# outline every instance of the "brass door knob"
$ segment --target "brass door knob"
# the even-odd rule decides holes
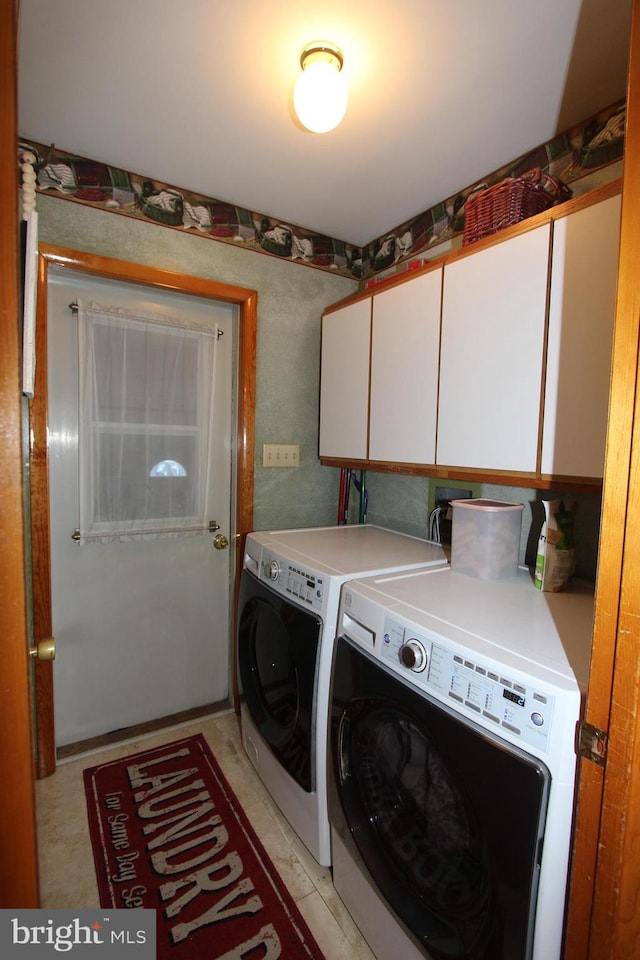
[[[51,637],[51,638],[42,639],[33,647],[29,647],[29,653],[32,658],[44,661],[51,661],[55,660],[56,646],[55,638]]]
[[[213,539],[213,546],[218,550],[224,550],[229,546],[229,542],[227,538],[221,534],[217,534]]]

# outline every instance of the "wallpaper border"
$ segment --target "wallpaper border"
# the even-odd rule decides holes
[[[589,189],[588,180],[598,170],[622,159],[624,148],[625,101],[620,101],[495,171],[489,175],[361,247],[213,198],[114,167],[97,160],[84,158],[60,149],[24,139],[20,139],[19,152],[29,150],[36,155],[37,191],[85,205],[183,231],[192,231],[199,236],[352,278],[362,280],[463,233],[465,202],[472,193],[535,167],[566,184],[577,195]]]

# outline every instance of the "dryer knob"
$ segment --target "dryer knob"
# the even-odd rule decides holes
[[[427,655],[422,643],[413,637],[401,646],[399,653],[400,661],[406,667],[415,672],[421,672],[427,667]]]
[[[279,574],[279,566],[277,560],[272,560],[268,563],[265,563],[265,573],[268,579],[272,581],[277,581]]]

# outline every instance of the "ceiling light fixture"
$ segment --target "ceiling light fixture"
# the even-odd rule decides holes
[[[311,132],[320,133],[328,132],[336,127],[345,115],[347,104],[347,90],[345,78],[341,72],[343,64],[343,56],[341,50],[333,43],[316,41],[305,46],[300,57],[301,73],[296,82],[293,97],[295,111],[300,122]]]

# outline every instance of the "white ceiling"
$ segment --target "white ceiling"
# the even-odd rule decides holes
[[[321,0],[20,0],[19,85],[20,136],[239,206],[362,246],[625,96],[631,0]],[[293,120],[290,103],[302,46],[315,39],[334,41],[342,48],[350,92],[347,115],[336,131],[323,135],[308,134]]]

